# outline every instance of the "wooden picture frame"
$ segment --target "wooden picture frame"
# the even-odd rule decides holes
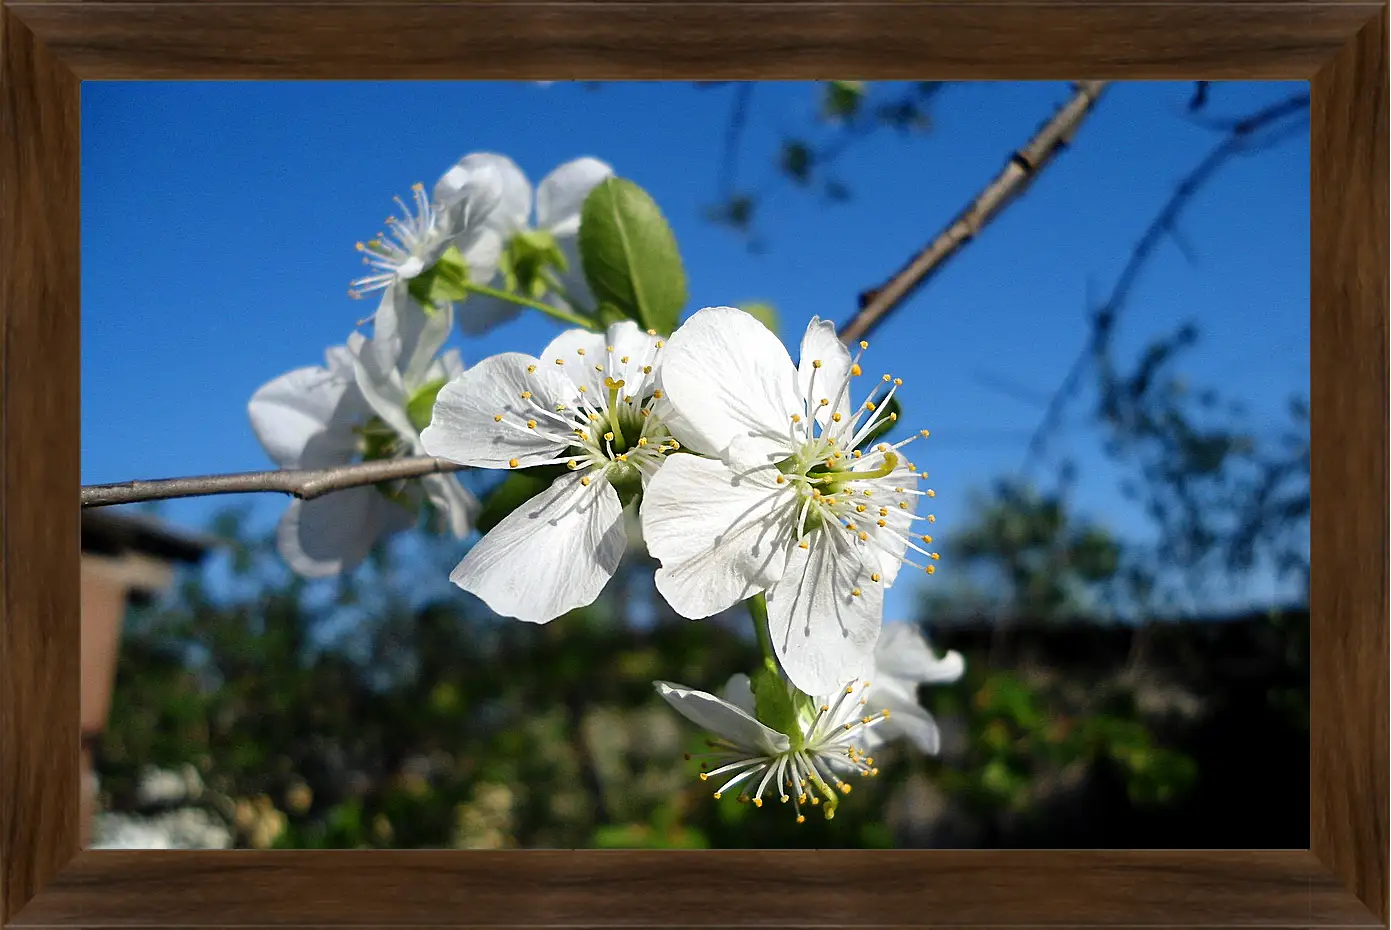
[[[294,0],[140,0],[14,0],[0,6],[0,586],[0,924],[5,927],[616,926],[1024,925],[1318,927],[1385,926],[1388,920],[1388,176],[1387,4],[1362,0],[1208,0],[1201,2],[1063,0],[564,0]],[[222,852],[91,852],[78,850],[79,744],[79,98],[82,79],[506,78],[612,79],[907,78],[1309,79],[1311,85],[1312,197],[1311,846],[1310,850],[1193,852],[792,851]]]

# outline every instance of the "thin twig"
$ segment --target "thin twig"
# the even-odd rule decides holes
[[[1011,156],[1003,170],[944,230],[880,287],[867,290],[860,295],[860,310],[841,330],[841,339],[848,344],[862,339],[968,242],[975,238],[989,221],[1024,191],[1037,176],[1069,142],[1082,122],[1094,106],[1109,82],[1091,81],[1076,83],[1073,97],[1053,115],[1026,145]]]
[[[238,493],[279,492],[304,500],[310,500],[335,491],[388,481],[416,478],[460,470],[462,466],[433,457],[420,456],[375,461],[323,469],[295,469],[151,480],[136,480],[112,484],[85,486],[81,489],[81,506],[85,508],[126,504],[144,501]]]
[[[1212,149],[1176,186],[1169,198],[1138,240],[1106,300],[1094,311],[1091,331],[1060,385],[1051,398],[1041,421],[1031,436],[1020,471],[1020,475],[1027,475],[1033,462],[1041,457],[1047,439],[1064,413],[1066,405],[1081,386],[1081,380],[1095,356],[1106,345],[1120,312],[1137,282],[1141,271],[1166,236],[1171,237],[1184,208],[1225,163],[1236,156],[1263,147],[1252,136],[1285,118],[1307,111],[1310,96],[1306,93],[1294,95],[1229,125],[1227,137]],[[1279,139],[1272,139],[1263,140],[1268,144]]]

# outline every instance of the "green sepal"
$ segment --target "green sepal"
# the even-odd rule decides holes
[[[751,685],[755,702],[755,715],[759,721],[770,728],[789,736],[794,752],[802,747],[804,739],[796,702],[794,701],[791,687],[770,663],[758,668],[751,677]]]
[[[463,302],[469,294],[466,286],[469,280],[467,263],[457,247],[451,245],[432,266],[409,281],[408,290],[412,297],[429,313],[433,313],[443,304]]]
[[[545,272],[552,267],[563,273],[568,270],[569,262],[550,232],[542,230],[524,230],[514,234],[506,243],[501,256],[499,266],[505,287],[508,291],[533,300],[541,300],[549,290]]]

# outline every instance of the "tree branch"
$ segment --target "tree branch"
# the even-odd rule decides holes
[[[1309,94],[1295,94],[1225,126],[1227,136],[1181,179],[1160,211],[1141,235],[1105,301],[1092,313],[1092,327],[1087,339],[1049,402],[1042,419],[1031,436],[1020,471],[1020,475],[1027,475],[1033,462],[1041,457],[1048,437],[1062,416],[1066,405],[1080,388],[1082,379],[1092,361],[1106,346],[1118,316],[1138,281],[1140,273],[1166,236],[1172,238],[1179,216],[1192,199],[1223,165],[1236,156],[1260,150],[1283,137],[1280,129],[1270,138],[1260,138],[1256,135],[1289,117],[1308,112]]]
[[[1028,187],[1037,176],[1070,141],[1109,83],[1104,81],[1077,82],[1072,98],[1052,116],[1026,145],[1013,154],[1000,174],[933,240],[881,286],[860,293],[860,311],[841,329],[841,340],[848,344],[862,339],[965,245],[979,234],[986,224]]]
[[[81,490],[81,506],[85,508],[126,504],[144,501],[238,493],[279,492],[304,500],[311,500],[331,492],[381,482],[414,478],[460,470],[463,466],[432,457],[421,456],[376,461],[321,469],[295,469],[151,480],[136,480],[104,485],[84,486]]]

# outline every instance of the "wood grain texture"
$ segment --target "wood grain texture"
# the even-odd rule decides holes
[[[29,0],[0,9],[3,85],[0,102],[0,695],[0,922],[14,927],[261,926],[944,926],[1369,926],[1387,922],[1387,197],[1385,4],[1290,0],[1209,0],[1205,3],[862,0],[613,3],[606,0],[453,2],[214,0]],[[74,858],[78,801],[78,118],[76,78],[693,78],[1306,78],[1313,84],[1314,253],[1312,318],[1314,543],[1312,852],[1037,853],[933,852],[84,853]]]
[[[84,853],[10,924],[14,928],[67,927],[99,922],[108,927],[180,925],[194,921],[222,926],[558,926],[574,927],[701,926],[1046,926],[1081,922],[1096,926],[1376,926],[1379,922],[1306,851],[1190,853],[1163,852],[825,851],[608,851],[196,853]]]
[[[1311,609],[1311,849],[1386,922],[1388,918],[1388,718],[1388,327],[1388,98],[1387,15],[1386,8],[1311,80],[1312,326],[1311,330],[1312,550]]]
[[[240,79],[299,78],[414,79],[485,78],[687,79],[824,78],[830,73],[868,79],[1307,78],[1378,10],[1377,3],[1207,2],[1189,4],[882,0],[787,2],[529,2],[518,0],[346,3],[96,2],[18,2],[10,4],[57,55],[84,79]]]
[[[9,10],[0,7],[0,923],[4,922],[75,853],[78,843],[79,765],[79,511],[75,503],[79,485],[79,83]]]

